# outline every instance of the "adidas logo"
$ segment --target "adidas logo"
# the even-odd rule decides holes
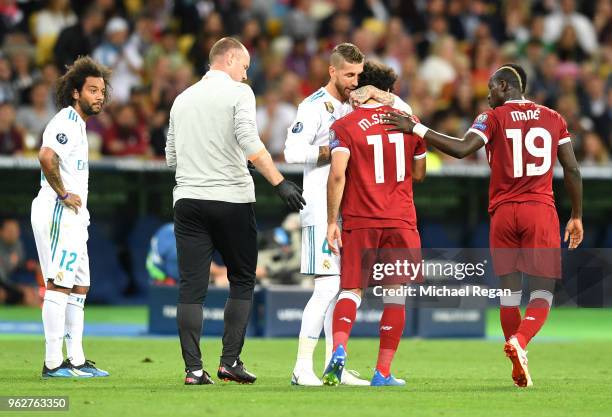
[[[534,321],[536,320],[534,317],[530,316],[527,316],[523,319],[527,320]]]
[[[352,320],[346,317],[341,317],[340,320],[343,321],[347,322],[348,323],[352,323]]]

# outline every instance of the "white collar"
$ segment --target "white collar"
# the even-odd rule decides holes
[[[523,98],[523,99],[508,100],[504,102],[504,104],[509,103],[523,103],[521,104],[531,103],[531,101]]]
[[[231,80],[231,78],[229,74],[223,71],[219,70],[210,70],[206,72],[206,73],[203,77],[203,79],[208,78],[220,78],[224,77]]]
[[[375,108],[379,107],[384,106],[384,104],[376,102],[376,103],[365,104],[365,103],[358,107],[363,108]]]

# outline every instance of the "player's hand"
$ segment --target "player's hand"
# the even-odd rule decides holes
[[[383,115],[382,122],[385,124],[389,124],[395,127],[387,128],[384,130],[389,131],[401,131],[409,134],[413,132],[413,129],[417,122],[412,116],[407,115],[403,115],[399,113],[395,112],[390,112]]]
[[[82,204],[80,197],[76,194],[68,193],[67,199],[61,200],[64,205],[72,209],[78,214],[78,209],[81,208]]]
[[[303,189],[291,181],[284,179],[275,187],[277,193],[289,207],[292,211],[300,211],[306,203],[306,202],[302,195]]]
[[[326,239],[327,239],[328,246],[332,253],[338,256],[339,254],[339,249],[342,248],[341,232],[339,227],[337,223],[328,224],[327,235]],[[335,245],[337,241],[337,246]]]
[[[568,222],[566,226],[565,233],[564,242],[569,242],[569,250],[574,249],[578,247],[582,241],[584,233],[582,221],[580,218],[571,218]]]
[[[368,85],[369,86],[364,86],[356,89],[351,92],[349,96],[349,101],[352,106],[356,107],[360,106],[365,103],[370,99],[373,98],[373,91],[372,87]]]

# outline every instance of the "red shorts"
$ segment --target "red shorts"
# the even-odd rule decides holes
[[[523,272],[533,276],[552,278],[559,278],[561,274],[560,232],[558,215],[554,206],[538,202],[508,202],[497,207],[491,217],[490,243],[495,273],[499,276],[515,272]]]
[[[418,230],[414,229],[388,228],[369,228],[365,229],[342,230],[341,269],[341,289],[366,288],[373,285],[385,285],[404,284],[408,282],[422,282],[422,276],[420,271],[414,276],[409,273],[415,270],[410,267],[409,263],[421,264],[421,255],[420,250],[421,244]],[[382,268],[386,263],[395,266],[398,261],[401,261],[399,274]]]

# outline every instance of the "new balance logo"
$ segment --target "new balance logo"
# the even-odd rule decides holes
[[[530,316],[527,316],[523,319],[527,320],[534,321],[536,320],[534,317]]]
[[[340,320],[343,321],[347,322],[348,323],[352,323],[352,320],[346,317],[341,317]]]
[[[384,330],[387,331],[393,329],[393,327],[391,326],[382,326],[381,325],[380,330]]]

